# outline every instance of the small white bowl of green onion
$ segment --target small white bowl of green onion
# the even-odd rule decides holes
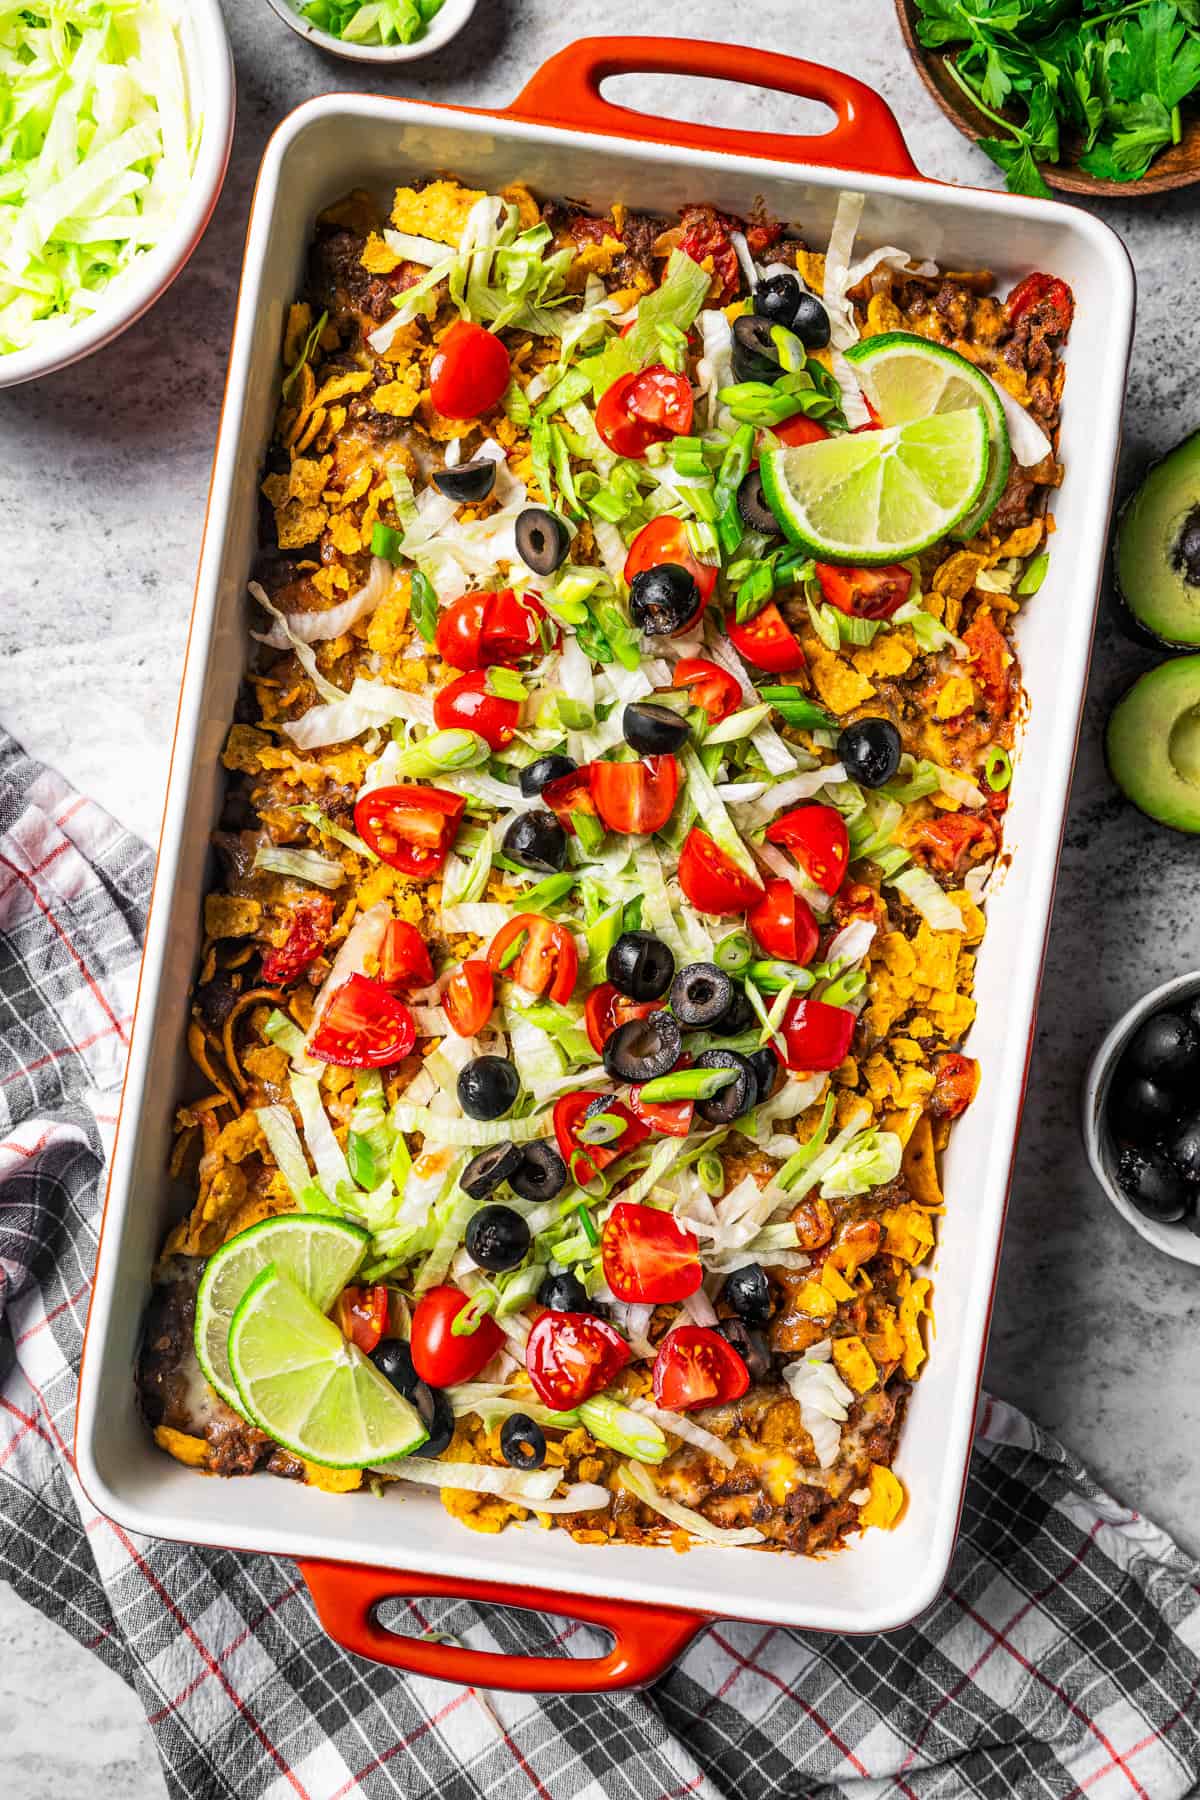
[[[273,11],[301,36],[337,56],[358,62],[395,64],[424,57],[444,47],[466,25],[475,9],[476,0],[267,0]]]

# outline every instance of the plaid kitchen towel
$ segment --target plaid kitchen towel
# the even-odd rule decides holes
[[[1165,1800],[1190,1793],[1200,1766],[1200,1570],[1156,1527],[1102,1493],[1069,1454],[1011,1408],[994,1401],[984,1409],[958,1552],[944,1593],[919,1623],[889,1636],[840,1640],[745,1624],[716,1624],[651,1693],[537,1700],[410,1680],[342,1653],[323,1633],[291,1563],[136,1539],[94,1512],[75,1480],[71,1450],[77,1370],[95,1252],[105,1157],[113,1127],[151,873],[150,852],[0,733],[0,1316],[0,1576],[118,1671],[141,1695],[169,1788],[181,1800],[334,1800],[358,1794],[424,1800],[603,1800],[762,1800],[763,1796],[876,1797],[1134,1796]],[[481,1648],[541,1650],[553,1624],[456,1605],[412,1607],[411,1628],[447,1631]],[[559,1622],[554,1641],[567,1656],[600,1648],[589,1629]]]

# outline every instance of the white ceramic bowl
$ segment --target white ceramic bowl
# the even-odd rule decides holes
[[[0,355],[0,388],[17,385],[66,367],[113,341],[151,307],[182,271],[203,235],[223,186],[232,144],[235,110],[235,81],[233,61],[219,0],[181,0],[186,74],[204,122],[193,175],[175,219],[159,245],[140,256],[129,271],[105,295],[93,316],[43,340],[30,349]]]
[[[349,42],[324,31],[302,18],[290,0],[268,0],[269,7],[297,33],[335,56],[362,63],[395,64],[418,60],[442,48],[452,40],[468,22],[475,9],[476,0],[446,0],[424,34],[412,44],[370,45]]]
[[[1200,1266],[1200,1238],[1182,1224],[1166,1224],[1150,1219],[1137,1210],[1122,1192],[1114,1179],[1118,1150],[1106,1123],[1107,1097],[1117,1067],[1129,1041],[1143,1021],[1178,1000],[1186,1001],[1200,994],[1200,972],[1174,978],[1149,992],[1118,1019],[1098,1048],[1090,1064],[1084,1083],[1082,1124],[1086,1150],[1096,1179],[1117,1211],[1149,1243],[1178,1260]]]

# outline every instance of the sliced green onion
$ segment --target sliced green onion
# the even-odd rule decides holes
[[[714,498],[718,514],[724,513],[731,503],[736,503],[737,492],[749,469],[754,450],[755,433],[752,424],[741,424],[732,437],[722,459],[714,487]]]
[[[411,576],[410,611],[414,625],[424,642],[433,643],[436,633],[439,607],[436,592],[427,576],[421,570],[415,570]]]
[[[669,447],[671,460],[676,471],[682,476],[703,478],[707,476],[708,469],[704,454],[704,445],[700,438],[692,436],[682,436],[672,439]]]
[[[865,972],[856,968],[841,975],[831,982],[823,991],[820,997],[823,1004],[846,1006],[864,990],[867,978]]]
[[[584,1234],[592,1246],[597,1246],[600,1240],[596,1225],[590,1209],[587,1204],[581,1202],[576,1206],[575,1210]]]
[[[990,789],[995,792],[1004,791],[1011,783],[1013,772],[1011,759],[1007,751],[1001,746],[992,745],[987,753],[984,770],[985,778]]]
[[[708,730],[705,740],[705,748],[721,744],[736,742],[751,736],[768,718],[771,709],[768,703],[740,709]]]
[[[417,778],[431,777],[439,773],[479,767],[489,760],[490,750],[486,740],[477,733],[465,729],[455,728],[437,731],[400,754],[395,763],[396,774]]]
[[[685,368],[688,348],[686,335],[676,324],[665,322],[655,328],[663,363],[676,374]]]
[[[606,1146],[619,1140],[628,1128],[628,1121],[616,1113],[602,1112],[588,1118],[575,1133],[579,1143],[590,1146]]]
[[[494,1311],[497,1301],[497,1295],[490,1289],[485,1287],[480,1289],[455,1316],[451,1323],[451,1334],[456,1337],[463,1337],[473,1335],[481,1323],[483,1318]]]
[[[711,1197],[718,1197],[723,1194],[725,1186],[724,1168],[719,1157],[715,1152],[705,1151],[695,1163],[695,1173],[706,1193]]]
[[[761,611],[774,592],[775,588],[774,568],[769,561],[761,561],[754,564],[750,572],[738,585],[735,604],[735,618],[738,623],[748,622]]]
[[[369,1138],[351,1129],[347,1138],[346,1155],[352,1178],[358,1187],[369,1191],[377,1184],[378,1176],[374,1153]]]
[[[556,904],[567,896],[577,884],[578,877],[574,873],[565,872],[549,875],[521,896],[522,910],[541,912]]]
[[[656,1464],[662,1462],[668,1454],[669,1447],[664,1433],[654,1421],[607,1396],[601,1395],[581,1403],[577,1409],[582,1423],[595,1439],[622,1454],[644,1463]]]
[[[730,1085],[737,1079],[738,1071],[734,1069],[712,1069],[692,1068],[683,1070],[676,1070],[641,1085],[640,1098],[650,1103],[669,1102],[680,1100],[708,1099]]]
[[[579,1189],[593,1199],[602,1199],[607,1196],[609,1184],[603,1172],[596,1169],[590,1163],[585,1150],[575,1149],[569,1160],[569,1169],[571,1178]],[[585,1162],[592,1168],[592,1175],[585,1180],[580,1172]]]
[[[750,965],[754,952],[753,942],[748,931],[743,928],[737,928],[719,940],[714,951],[714,960],[717,966],[729,975],[738,974]]]
[[[516,961],[524,948],[529,935],[528,930],[522,930],[506,948],[499,960],[497,966],[498,972],[503,972]]]
[[[770,338],[779,354],[780,364],[785,373],[793,374],[805,371],[807,364],[807,353],[801,339],[782,325],[774,325],[770,331]]]
[[[833,729],[837,723],[829,712],[794,686],[770,686],[759,689],[761,698],[772,705],[780,714],[786,723],[800,729]]]
[[[556,706],[559,719],[564,727],[569,730],[586,731],[592,729],[596,721],[593,709],[563,694],[556,696]]]
[[[1016,586],[1015,592],[1021,596],[1029,596],[1038,592],[1045,578],[1049,562],[1049,552],[1043,551],[1028,564]]]
[[[796,989],[796,983],[790,980],[781,987],[763,1023],[760,1045],[765,1046],[778,1030],[781,1024],[788,1005]]]
[[[521,702],[527,698],[530,690],[516,671],[505,667],[493,666],[487,670],[487,684],[491,692],[498,697]]]
[[[787,985],[795,991],[800,990],[805,991],[813,985],[813,976],[810,970],[784,961],[752,961],[747,971],[748,978],[763,992],[777,993]]]
[[[371,543],[371,555],[383,558],[395,564],[402,560],[401,546],[403,533],[378,521],[373,528]]]

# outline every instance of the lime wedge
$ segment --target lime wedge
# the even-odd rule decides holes
[[[981,370],[955,351],[909,333],[891,332],[858,342],[845,353],[866,396],[884,426],[897,425],[982,404],[987,419],[989,440],[989,468],[983,491],[972,512],[953,529],[955,537],[971,537],[990,515],[1005,487],[1011,463],[1011,449],[1004,410],[994,385]]]
[[[988,431],[983,407],[974,406],[881,430],[844,434],[798,446],[780,445],[761,454],[760,470],[767,501],[787,536],[821,559],[865,565],[889,563],[914,554],[943,538],[973,507],[983,489],[988,467]]]
[[[244,1411],[260,1429],[299,1457],[328,1467],[357,1468],[392,1460],[413,1451],[428,1435],[417,1411],[296,1285],[270,1265],[257,1275],[236,1308],[229,1334],[229,1359]]]
[[[259,1222],[231,1238],[209,1259],[198,1287],[195,1314],[195,1349],[204,1376],[226,1403],[241,1412],[243,1406],[229,1365],[227,1346],[231,1320],[241,1298],[260,1271],[271,1264],[294,1281],[323,1313],[355,1273],[369,1242],[369,1234],[357,1225],[326,1215],[288,1214]]]

